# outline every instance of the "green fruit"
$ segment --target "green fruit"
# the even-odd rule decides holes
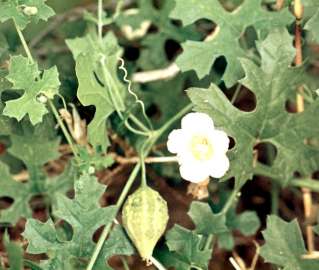
[[[169,218],[167,205],[166,201],[162,198],[158,192],[146,186],[144,187],[140,187],[136,192],[129,196],[123,208],[122,214],[123,220],[123,224],[129,236],[143,259],[148,261],[151,257],[156,244],[164,232]]]

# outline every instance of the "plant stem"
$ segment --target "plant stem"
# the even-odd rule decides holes
[[[30,62],[34,63],[34,60],[31,53],[29,48],[23,35],[20,29],[16,23],[14,19],[13,22],[14,20],[14,25],[19,36],[21,42],[28,58]]]
[[[148,137],[150,136],[150,132],[147,132],[141,131],[132,127],[129,123],[128,120],[125,120],[124,123],[125,127],[133,133],[139,135],[143,136]]]
[[[181,117],[188,111],[190,110],[192,106],[187,105],[158,130],[153,132],[153,134],[144,150],[144,156],[148,155],[152,147],[155,143],[166,130],[176,121]],[[116,217],[135,179],[141,167],[141,163],[139,161],[135,166],[121,193],[121,194],[115,206],[115,211],[114,216],[112,220]],[[92,270],[96,260],[97,259],[105,241],[112,227],[112,223],[108,223],[105,227],[101,235],[93,253],[86,270]]]
[[[271,197],[271,208],[272,214],[278,215],[278,208],[279,198],[279,194],[280,188],[278,184],[274,182],[272,182]]]
[[[135,117],[131,115],[130,116],[131,120],[138,126],[144,130],[146,131],[141,131],[134,128],[129,124],[128,119],[125,120],[123,115],[121,111],[124,107],[124,103],[119,93],[118,92],[119,90],[116,84],[113,79],[109,73],[105,64],[105,58],[103,55],[100,60],[104,81],[105,87],[108,83],[109,90],[108,88],[108,93],[112,103],[114,105],[115,109],[115,110],[121,119],[123,120],[126,127],[128,129],[135,134],[148,137],[150,135],[150,131]]]
[[[166,270],[166,269],[156,258],[152,257],[151,256],[150,260],[155,267],[159,270]]]
[[[115,20],[119,15],[121,11],[122,7],[124,3],[124,0],[118,0],[117,6],[116,6],[114,15],[113,16],[113,20]]]
[[[143,160],[146,164],[153,163],[177,163],[178,161],[178,160],[176,156],[162,156],[158,157],[147,157]],[[126,157],[120,156],[114,153],[110,153],[110,156],[112,156],[116,162],[120,163],[121,164],[134,164],[140,162],[140,158],[136,156],[134,157]]]
[[[220,214],[226,214],[238,198],[240,194],[239,195],[239,190],[240,190],[242,186],[241,185],[235,188],[234,189],[231,194],[221,211]]]
[[[80,161],[78,157],[78,153],[76,148],[73,142],[69,133],[59,115],[56,108],[53,103],[49,98],[48,100],[49,106],[50,106],[53,113],[60,127],[74,154],[75,158],[78,162]],[[14,24],[17,32],[19,36],[21,42],[28,58],[31,63],[34,63],[34,60],[22,32],[21,31],[15,21],[14,20]]]
[[[121,259],[123,266],[125,270],[130,270],[129,267],[129,266],[125,258],[121,257]]]
[[[115,218],[119,211],[126,197],[126,196],[130,189],[140,169],[141,165],[139,162],[138,164],[136,164],[130,176],[125,185],[117,202],[115,207],[116,207],[113,219]],[[107,236],[109,233],[112,227],[112,222],[111,222],[105,226],[100,237],[98,242],[96,246],[86,270],[92,270],[96,260],[102,248]]]
[[[240,92],[241,87],[242,87],[241,83],[238,83],[238,84],[233,95],[231,99],[231,102],[233,105],[236,100]]]
[[[213,238],[214,238],[213,234],[211,234],[207,237],[206,242],[204,248],[204,250],[206,250],[210,248],[212,244]]]
[[[146,173],[146,168],[145,164],[144,153],[141,153],[140,158],[141,167],[142,181],[142,186],[145,187],[147,186]]]
[[[292,178],[287,184],[293,187],[306,188],[313,190],[311,191],[314,191],[319,192],[319,181],[309,178]],[[264,165],[260,163],[257,163],[254,170],[254,174],[258,175],[262,175],[266,177],[268,177],[275,181],[280,185],[281,185],[281,183],[279,179],[278,181],[278,176],[277,174],[272,172],[269,167]]]
[[[102,66],[102,70],[105,88],[107,84],[109,88],[108,91],[109,95],[110,93],[111,100],[117,112],[121,119],[123,119],[123,116],[121,112],[122,108],[124,108],[124,103],[122,98],[118,92],[119,90],[117,86],[112,77],[108,71],[107,67],[105,63],[105,56],[103,55],[100,60],[101,66]]]
[[[73,141],[69,133],[60,116],[56,108],[53,103],[49,98],[48,101],[48,102],[51,109],[62,131],[67,141],[70,146],[75,158],[76,159],[79,164],[80,162],[77,149],[73,142]]]
[[[193,104],[186,105],[183,109],[170,119],[158,130],[160,133],[164,133],[171,125],[185,114],[191,110],[193,108]]]
[[[139,119],[132,114],[130,114],[129,117],[136,125],[140,127],[143,131],[148,132],[150,131]]]
[[[100,41],[102,40],[103,24],[102,16],[103,12],[103,0],[98,0],[98,34]]]

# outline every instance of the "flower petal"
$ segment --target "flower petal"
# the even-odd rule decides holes
[[[201,182],[205,180],[209,177],[209,170],[206,168],[202,166],[194,166],[194,164],[185,163],[187,164],[182,164],[180,167],[180,173],[182,178],[188,181],[195,183],[197,183]]]
[[[197,133],[208,132],[214,130],[214,123],[210,116],[204,113],[195,112],[193,113],[189,113],[183,117],[181,121],[181,125],[182,129],[186,130],[192,133]]]
[[[186,137],[185,131],[184,133],[182,129],[175,129],[169,134],[167,144],[168,151],[172,153],[177,153],[181,151],[185,148],[185,142],[187,135]]]
[[[229,168],[229,164],[230,165],[228,157],[227,157],[225,153],[224,155],[220,155],[216,158],[212,159],[209,166],[209,175],[215,178],[220,178],[224,176]]]
[[[211,133],[210,138],[211,139],[213,146],[215,155],[216,154],[225,154],[228,150],[230,141],[227,135],[224,131],[219,130],[215,130]]]

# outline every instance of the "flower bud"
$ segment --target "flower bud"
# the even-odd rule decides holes
[[[41,103],[43,104],[47,103],[48,99],[46,95],[45,97],[45,95],[41,93],[37,95],[36,100]]]
[[[37,14],[38,12],[38,8],[34,6],[25,6],[23,9],[23,13],[28,16],[33,16]]]
[[[91,175],[95,173],[95,168],[92,166],[91,165],[88,169],[88,173]]]
[[[158,192],[146,186],[147,187],[141,187],[127,199],[122,212],[123,224],[129,236],[136,247],[139,253],[144,260],[149,261],[151,257],[156,244],[164,232],[169,218],[167,205],[166,201],[162,198]]]

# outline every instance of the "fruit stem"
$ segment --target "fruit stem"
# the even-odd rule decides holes
[[[167,131],[167,129],[192,108],[192,104],[190,104],[185,107],[179,112],[165,123],[161,128],[153,132],[152,131],[152,135],[145,144],[146,146],[142,148],[143,152],[142,155],[147,156],[156,142],[161,136],[161,135]],[[138,173],[141,168],[141,162],[138,162],[135,166],[121,193],[121,194],[116,204],[114,216],[112,220],[114,220],[124,202],[127,195]],[[112,227],[112,222],[105,226],[100,237],[86,269],[87,270],[92,270],[106,239]]]

